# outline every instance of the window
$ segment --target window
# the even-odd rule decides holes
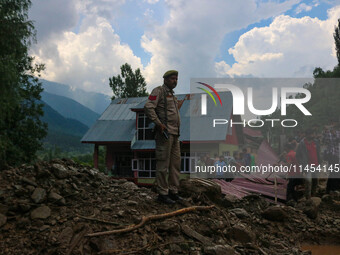
[[[153,136],[152,128],[149,127],[149,126],[151,122],[144,113],[137,113],[137,140],[150,140],[154,139]]]
[[[223,151],[223,153],[222,153],[224,157],[230,156],[230,151]]]
[[[195,172],[195,167],[200,157],[205,155],[208,152],[182,152],[181,155],[181,173],[186,173]]]
[[[144,153],[146,152],[142,152],[138,154],[138,159],[133,159],[132,162],[133,170],[136,171],[137,171],[137,176],[139,177],[148,178],[152,178],[156,176],[156,163],[155,154],[150,152]]]

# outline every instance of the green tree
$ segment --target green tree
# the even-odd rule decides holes
[[[43,89],[34,74],[38,74],[45,67],[42,65],[33,65],[33,57],[29,56],[28,51],[32,42],[35,42],[35,30],[32,22],[28,20],[28,10],[31,4],[31,0],[1,0],[0,5],[0,84],[1,88],[0,99],[0,170],[8,165],[15,165],[28,162],[35,159],[36,151],[42,147],[41,140],[46,134],[46,124],[41,122],[39,117],[43,115],[42,105],[39,101],[41,93]]]
[[[122,73],[109,79],[109,84],[112,89],[113,93],[112,100],[116,98],[138,97],[147,96],[148,94],[146,91],[146,85],[145,78],[143,77],[139,68],[133,71],[131,67],[128,63],[126,63],[120,67]]]
[[[338,19],[338,25],[339,26],[335,27],[335,31],[333,35],[335,43],[336,53],[338,61],[338,65],[340,65],[340,19]]]

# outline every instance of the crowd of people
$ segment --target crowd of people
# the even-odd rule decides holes
[[[215,154],[213,158],[210,155],[210,153],[206,153],[206,154],[201,156],[197,163],[197,166],[203,167],[207,166],[211,166],[220,167],[221,170],[224,166],[232,165],[230,166],[235,166],[238,170],[240,166],[250,166],[255,165],[255,156],[252,154],[248,152],[247,148],[243,148],[242,152],[238,151],[234,151],[232,156],[227,156]],[[218,178],[223,179],[227,181],[230,181],[234,179],[234,174],[230,173],[216,172],[217,173],[213,176],[208,176],[211,178]]]
[[[340,126],[335,122],[333,122],[324,127],[322,131],[316,126],[303,130],[298,131],[294,137],[290,137],[284,147],[284,151],[281,155],[279,164],[294,165],[294,166],[287,176],[288,181],[287,188],[287,194],[286,201],[293,200],[297,201],[299,197],[298,187],[301,187],[304,192],[306,199],[316,195],[318,190],[320,177],[324,178],[328,176],[326,187],[326,194],[340,189],[340,163],[339,159],[340,135]],[[241,166],[251,166],[255,165],[255,159],[254,155],[248,152],[247,148],[243,148],[242,152],[235,151],[232,156],[216,155],[212,158],[209,153],[201,156],[197,164],[199,166],[213,166],[222,168],[229,165],[235,166],[238,168]],[[233,180],[235,176],[221,172],[216,172],[215,176],[209,176],[213,178],[220,178],[229,181]]]
[[[340,135],[340,130],[339,125],[335,122],[333,122],[326,126],[325,125],[321,133],[316,125],[303,131],[299,131],[295,137],[290,138],[288,143],[285,146],[284,158],[282,164],[295,165],[295,169],[299,170],[302,169],[302,172],[298,171],[291,171],[288,176],[287,195],[287,200],[298,200],[297,186],[304,185],[304,195],[307,199],[314,195],[315,197],[318,187],[318,182],[321,175],[326,173],[328,177],[326,188],[326,194],[340,189],[339,157]]]

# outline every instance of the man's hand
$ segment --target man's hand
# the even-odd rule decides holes
[[[166,131],[166,126],[162,123],[158,126],[161,132],[162,134],[165,129]]]

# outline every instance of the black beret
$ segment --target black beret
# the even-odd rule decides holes
[[[165,72],[163,76],[163,78],[167,78],[169,76],[174,75],[178,75],[178,71],[174,70],[170,70],[166,72]]]

